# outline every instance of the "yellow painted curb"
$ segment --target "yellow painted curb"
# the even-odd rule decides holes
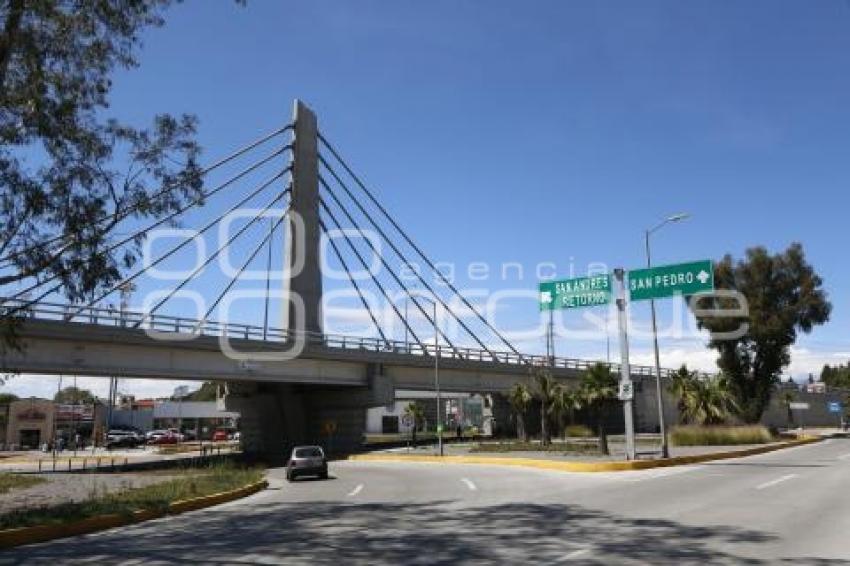
[[[233,490],[175,502],[170,505],[167,511],[149,510],[137,511],[129,515],[105,515],[92,517],[71,523],[56,525],[46,525],[0,530],[0,548],[9,548],[95,532],[171,515],[204,508],[234,500],[253,494],[267,487],[269,482],[264,480]]]
[[[697,463],[762,454],[781,449],[818,442],[821,438],[814,437],[740,450],[653,460],[618,461],[608,462],[575,462],[504,457],[478,456],[447,456],[386,454],[361,454],[349,456],[349,460],[362,461],[423,462],[432,463],[501,465],[571,472],[603,472],[641,470]]]

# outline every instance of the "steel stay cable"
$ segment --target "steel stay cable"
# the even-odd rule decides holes
[[[393,250],[406,264],[410,264],[406,257],[378,224],[359,202],[344,182],[340,179],[338,175],[323,158],[320,153],[319,160],[331,174],[337,182],[343,189],[352,201],[375,229],[383,238]],[[445,302],[417,271],[413,270],[418,280],[433,296],[443,307],[479,345],[483,349],[492,357],[496,359],[495,355],[473,331],[469,327]]]
[[[271,236],[273,231],[279,226],[286,217],[288,210],[288,206],[287,209],[274,224],[274,228],[269,232],[255,248],[232,279],[199,321],[195,328],[195,331],[202,326],[207,320],[210,315],[233,286],[247,267],[253,260],[259,252],[265,245]],[[252,220],[252,223],[265,215],[265,213],[274,201],[265,210]],[[276,198],[275,201],[279,200],[285,193]]]
[[[364,259],[348,236],[342,229],[340,224],[333,213],[322,198],[320,196],[319,201],[321,206],[329,216],[335,226],[339,230],[351,249],[357,257],[364,269],[370,273],[370,277],[386,298],[391,307],[407,329],[414,338],[421,348],[425,348],[423,344],[391,299],[385,288],[375,276],[371,274],[370,270]]]
[[[320,132],[317,137],[332,154],[354,180],[357,184],[406,241],[440,278],[464,303],[495,335],[517,355],[522,359],[522,354],[476,310],[445,277],[400,226],[374,196],[356,174],[351,169]],[[326,161],[319,154],[319,159],[330,169]]]
[[[255,148],[276,136],[284,133],[293,127],[290,124],[263,137],[258,140],[239,149],[202,170],[196,176],[201,177]],[[6,262],[18,256],[32,251],[38,248],[43,248],[66,238],[68,234],[61,234],[42,242],[37,243],[0,258],[0,262]],[[138,210],[141,204],[135,204],[120,212],[113,212],[93,221],[94,224],[99,224],[104,221],[115,218],[119,222]],[[174,182],[165,185],[158,191],[151,195],[150,199],[155,199],[177,188],[181,187],[186,184]],[[66,247],[72,244],[68,243]]]
[[[326,226],[320,217],[319,224],[323,232],[328,239],[336,256],[344,268],[362,303],[379,334],[387,347],[389,347],[389,342],[373,313],[360,288],[350,271],[347,264],[344,259],[334,240],[330,237]]]
[[[144,320],[155,313],[161,306],[169,300],[187,284],[192,280],[240,236],[251,226],[269,210],[271,206],[288,194],[290,190],[287,188],[285,191],[273,199],[263,210],[244,226],[230,237],[225,243],[221,245],[209,256],[205,260],[202,264],[194,269],[192,273],[182,280],[178,286],[171,290],[168,294],[146,313],[143,318],[134,325],[136,328],[141,325]]]
[[[193,237],[185,240],[164,254],[142,269],[130,276],[126,278],[87,304],[81,307],[70,316],[75,316],[117,290],[124,285],[134,280],[151,268],[157,265],[187,245],[195,239]],[[203,228],[198,231],[195,237],[204,233],[234,211],[239,208],[255,196],[259,194],[267,188],[275,181],[280,178],[289,171],[289,166],[263,183],[255,190],[225,212],[205,225]],[[283,193],[278,198],[282,197]]]
[[[411,292],[403,283],[395,272],[378,251],[349,212],[334,192],[321,175],[318,176],[321,185],[325,188],[339,208],[365,241],[397,283],[405,292],[408,296],[412,296]],[[454,351],[459,354],[458,350],[418,301],[412,301],[429,322],[432,325],[437,329],[437,333],[441,336]]]
[[[288,145],[250,166],[195,200],[182,206],[176,210],[144,228],[111,245],[100,253],[106,254],[160,226],[186,211],[218,193],[271,160],[287,151],[292,146]],[[61,277],[68,270],[64,270],[60,273],[56,273],[46,279],[37,282],[13,295],[10,299],[14,300],[31,291]],[[61,283],[47,293],[40,296],[39,300],[48,294],[61,287]]]

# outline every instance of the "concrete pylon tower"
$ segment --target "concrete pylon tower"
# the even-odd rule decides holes
[[[295,100],[293,113],[292,188],[289,212],[286,223],[285,260],[283,321],[286,329],[321,333],[323,326],[321,307],[322,297],[322,286],[320,252],[318,159],[318,132],[316,115],[302,101]]]

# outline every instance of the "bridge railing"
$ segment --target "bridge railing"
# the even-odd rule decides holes
[[[369,337],[303,332],[238,323],[195,319],[158,314],[149,314],[133,311],[99,307],[81,307],[72,305],[52,303],[39,303],[31,304],[22,300],[1,300],[3,308],[24,318],[93,324],[187,335],[210,336],[224,336],[249,340],[268,341],[286,343],[301,337],[310,346],[342,350],[355,350],[391,354],[432,357],[436,354],[439,358],[499,364],[550,367],[557,369],[582,370],[587,369],[600,362],[580,359],[508,352],[456,346],[415,343]],[[630,364],[631,375],[651,376],[655,374],[655,367]],[[620,372],[620,364],[601,362],[609,366],[612,372]],[[668,376],[674,371],[662,368],[662,376]]]

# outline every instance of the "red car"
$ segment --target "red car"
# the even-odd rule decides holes
[[[176,444],[179,442],[179,438],[173,434],[166,434],[153,437],[148,443],[158,445],[163,444]]]
[[[215,441],[227,441],[228,439],[228,432],[225,430],[217,430],[213,432],[212,440]]]

